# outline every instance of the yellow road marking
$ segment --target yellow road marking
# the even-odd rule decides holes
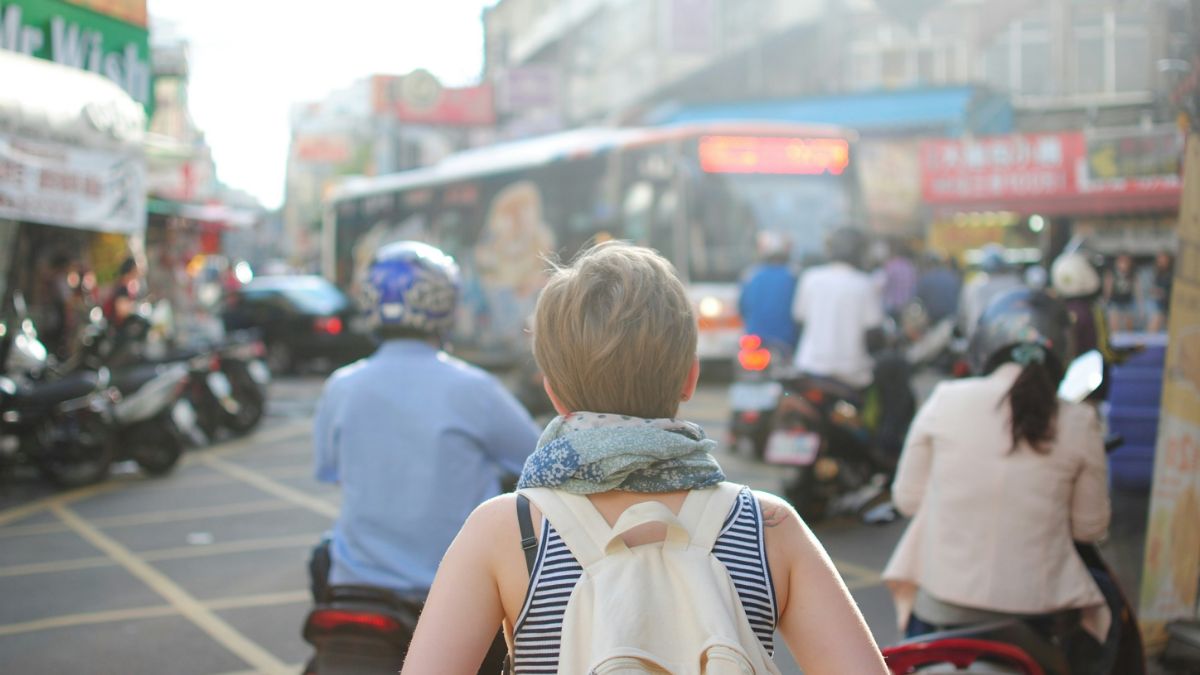
[[[259,675],[258,671],[252,670],[244,670],[242,671],[236,671],[219,674],[220,675]],[[290,664],[289,669],[293,672],[301,672],[306,664],[301,663]]]
[[[161,524],[274,511],[294,508],[293,504],[273,499],[205,507],[199,507],[134,514],[123,516],[114,516],[90,519],[91,524],[104,528],[114,528],[152,524]],[[70,528],[61,522],[19,526],[11,526],[0,530],[0,538],[69,532]]]
[[[198,459],[216,455],[223,456],[249,447],[265,445],[287,440],[306,436],[311,433],[312,423],[310,419],[303,419],[287,423],[243,437],[212,446],[204,450],[200,454],[192,453],[189,458],[194,457]]]
[[[114,481],[80,488],[67,492],[41,498],[20,506],[8,508],[0,512],[0,527],[12,522],[31,516],[56,504],[67,504],[116,489],[120,485]]]
[[[84,613],[52,617],[31,621],[0,625],[0,636],[41,631],[50,629],[122,621],[155,618],[177,615],[177,610],[173,607],[165,605],[162,606],[144,607]]]
[[[861,565],[837,559],[833,559],[833,563],[842,575],[850,574],[860,578],[859,580],[870,579],[876,581],[881,580],[881,570],[877,570]]]
[[[0,567],[0,577],[8,577],[72,571],[112,566],[114,563],[110,558],[102,556],[75,559],[15,565]]]
[[[331,518],[336,518],[339,510],[337,506],[323,499],[313,496],[272,479],[260,472],[207,454],[198,460],[219,471],[253,486],[263,491],[302,507]]]
[[[205,606],[210,609],[219,611],[231,609],[252,608],[300,603],[312,603],[312,597],[311,590],[306,589],[293,591],[218,599],[206,602]]]
[[[0,625],[0,636],[42,631],[58,628],[165,617],[179,615],[179,611],[171,605],[161,605],[63,615],[23,622]],[[205,608],[215,611],[235,609],[266,607],[311,602],[311,590],[296,590],[292,591],[215,599],[202,603]]]
[[[36,514],[55,505],[65,505],[119,488],[125,482],[111,479],[104,483],[83,487],[67,492],[41,498],[27,504],[0,510],[0,527]],[[311,420],[304,419],[285,424],[253,434],[211,446],[202,451],[203,456],[224,456],[260,444],[268,444],[290,439],[304,437],[311,432]],[[200,453],[190,453],[183,458],[183,465],[194,463],[203,457]],[[286,467],[297,471],[300,467]],[[140,480],[135,478],[136,484],[142,484]]]
[[[175,547],[138,552],[139,557],[147,561],[159,561],[185,559],[240,553],[313,546],[318,540],[319,534],[306,534],[271,538],[260,538],[182,547]],[[112,566],[118,563],[109,557],[99,556],[85,558],[16,565],[0,567],[0,577],[8,577],[70,571]]]
[[[261,551],[284,548],[291,548],[303,546],[314,547],[319,540],[319,534],[305,534],[273,538],[260,538],[155,550],[141,552],[138,556],[147,561],[163,561],[237,553]]]
[[[92,526],[66,506],[53,503],[50,508],[57,516],[81,536],[111,557],[119,564],[165,599],[184,616],[208,634],[215,640],[257,670],[264,673],[281,674],[290,673],[286,664],[228,624],[181,587],[119,543]]]

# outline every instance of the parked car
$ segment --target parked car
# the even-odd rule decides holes
[[[314,275],[286,275],[255,278],[228,296],[222,318],[226,331],[257,330],[265,346],[268,365],[273,373],[280,374],[292,372],[305,365],[338,366],[366,356],[374,351],[376,344],[366,327],[363,317],[346,294],[325,279]]]

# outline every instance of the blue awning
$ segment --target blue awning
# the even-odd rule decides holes
[[[659,109],[650,115],[649,123],[658,125],[725,120],[754,120],[837,125],[869,133],[878,133],[926,130],[949,136],[957,136],[967,132],[980,135],[1009,133],[1012,129],[1013,119],[1011,104],[1004,98],[975,87],[948,87],[882,91],[832,96],[734,102]]]

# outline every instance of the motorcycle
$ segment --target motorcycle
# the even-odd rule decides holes
[[[240,435],[250,432],[261,422],[265,411],[267,388],[271,380],[271,374],[265,362],[266,350],[262,341],[256,337],[247,335],[235,335],[227,345],[218,350],[220,372],[224,374],[230,385],[230,398],[233,405],[223,407],[221,423],[235,434]]]
[[[107,370],[80,374],[52,382],[39,382],[34,379],[46,362],[46,349],[38,340],[31,322],[24,320],[16,331],[9,331],[6,324],[0,323],[0,363],[5,374],[0,375],[0,469],[9,470],[20,465],[31,465],[50,481],[61,487],[75,487],[100,481],[107,476],[114,452],[112,421],[115,392],[109,388]]]
[[[135,345],[142,343],[150,325],[143,315],[133,314],[125,320],[119,330],[110,333],[101,322],[95,322],[85,331],[82,347],[77,357],[65,364],[64,375],[112,368],[112,385],[120,395],[114,406],[113,417],[118,453],[115,460],[133,460],[149,475],[157,476],[166,474],[175,466],[187,446],[202,444],[205,440],[198,426],[195,407],[185,396],[190,378],[188,364],[179,362],[157,363],[144,361]]]
[[[315,654],[306,667],[304,675],[368,675],[399,672],[423,604],[423,598],[415,599],[402,597],[388,590],[366,586],[329,586],[325,599],[314,607],[307,616],[302,633],[305,640],[315,648]]]
[[[783,488],[783,493],[806,521],[815,522],[827,517],[861,513],[884,497],[909,423],[913,416],[915,401],[909,383],[908,367],[902,355],[893,349],[877,354],[875,384],[864,393],[836,380],[803,374],[783,380],[783,394],[771,418],[764,458],[767,463],[795,467],[795,472]]]
[[[883,650],[891,672],[898,675],[919,672],[948,663],[960,669],[953,672],[979,672],[1033,675],[1071,675],[1073,664],[1085,659],[1088,665],[1085,671],[1108,675],[1145,675],[1144,648],[1133,607],[1116,581],[1117,577],[1107,565],[1095,544],[1076,542],[1076,550],[1103,595],[1112,617],[1112,624],[1099,652],[1081,657],[1072,653],[1070,634],[1059,630],[1060,638],[1052,639],[1036,631],[1028,624],[1017,618],[963,627],[915,637]],[[1081,356],[1071,364],[1059,388],[1059,397],[1080,403],[1103,383],[1103,358],[1093,350]],[[1108,440],[1107,448],[1110,452],[1120,444],[1119,437]]]
[[[752,456],[760,460],[764,459],[771,429],[771,420],[783,395],[783,386],[779,380],[786,378],[790,367],[784,350],[776,346],[766,346],[758,335],[747,334],[741,337],[734,365],[734,381],[731,386],[729,396],[731,412],[730,430],[731,446],[735,451]]]

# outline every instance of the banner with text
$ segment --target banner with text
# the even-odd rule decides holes
[[[134,155],[72,148],[53,143],[35,142],[0,134],[0,218],[26,221],[131,235],[144,229],[146,216],[146,179],[143,159]]]

